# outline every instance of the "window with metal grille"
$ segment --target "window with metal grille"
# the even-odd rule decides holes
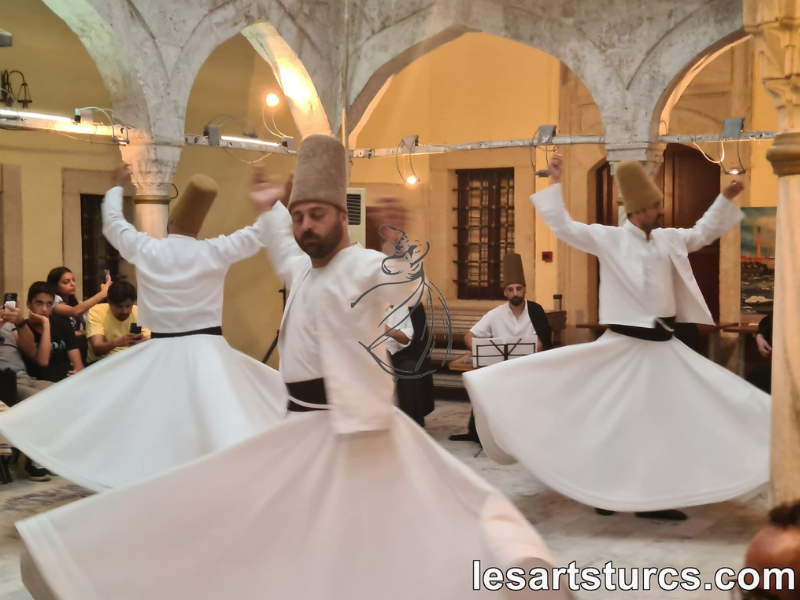
[[[459,299],[475,299],[500,300],[504,298],[502,287],[502,269],[503,257],[514,250],[514,168],[501,168],[497,169],[479,169],[457,170],[458,186],[457,192],[458,204],[456,208],[457,216],[457,282]]]
[[[100,292],[100,284],[105,281],[105,269],[109,270],[113,281],[126,279],[120,273],[120,264],[126,262],[119,255],[118,251],[109,244],[102,232],[102,225],[101,204],[104,197],[100,195],[81,194],[82,269],[82,289],[84,298],[88,298]],[[128,199],[126,199],[126,212],[130,212]]]

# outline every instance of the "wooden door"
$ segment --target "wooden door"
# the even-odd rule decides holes
[[[699,150],[679,144],[670,144],[666,147],[664,165],[665,227],[690,228],[701,218],[720,193],[720,167],[706,160]],[[715,321],[719,322],[719,302],[720,292],[719,283],[720,243],[717,239],[713,244],[695,252],[689,254],[689,259],[701,291]]]

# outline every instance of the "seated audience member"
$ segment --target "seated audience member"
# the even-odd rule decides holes
[[[17,346],[17,328],[22,326],[23,321],[20,309],[9,305],[4,305],[0,313],[0,370],[8,369],[16,373],[16,393],[18,401],[23,401],[38,392],[50,386],[52,382],[35,379],[28,374],[21,354]],[[24,470],[29,479],[36,481],[50,481],[50,473],[40,465],[25,456]],[[4,438],[0,438],[0,446],[7,448],[11,447]],[[0,402],[0,411],[6,410],[7,406],[4,402]]]
[[[18,326],[16,332],[17,344],[28,364],[28,372],[36,378],[54,382],[60,381],[83,369],[83,365],[74,330],[68,321],[53,314],[55,291],[47,282],[35,282],[28,291],[28,301],[29,317]]]
[[[86,333],[88,341],[88,363],[91,364],[109,355],[116,353],[150,338],[150,332],[143,327],[140,333],[131,333],[131,325],[136,325],[138,316],[135,303],[137,299],[137,291],[131,283],[118,281],[111,284],[108,290],[108,303],[96,305],[90,309],[87,316]]]
[[[753,569],[762,576],[755,589],[741,592],[736,598],[744,600],[800,600],[800,585],[795,579],[793,589],[787,589],[790,582],[788,575],[790,571],[794,572],[795,578],[800,571],[800,502],[777,506],[770,511],[770,524],[758,532],[749,545],[745,557],[745,568]],[[768,582],[764,581],[766,571],[770,573]],[[780,579],[782,589],[777,589]]]
[[[22,311],[18,307],[3,306],[0,315],[0,371],[11,369],[16,375],[16,382],[17,396],[19,401],[25,400],[37,392],[51,386],[52,382],[33,378],[27,373],[24,361],[17,344],[17,336],[16,329],[23,324]]]
[[[85,328],[86,316],[87,311],[106,299],[111,282],[110,276],[107,276],[106,281],[102,284],[98,293],[83,302],[78,302],[76,294],[76,283],[72,272],[66,267],[58,267],[51,270],[46,280],[55,290],[54,314],[69,320],[74,330],[78,331]]]
[[[759,322],[756,341],[759,352],[763,357],[770,359],[770,365],[754,368],[748,375],[747,380],[754,385],[767,393],[771,393],[771,368],[773,324],[773,316],[771,312]]]

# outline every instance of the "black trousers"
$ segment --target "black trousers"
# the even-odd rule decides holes
[[[748,382],[765,392],[771,395],[771,381],[772,377],[771,366],[764,367],[758,367],[753,369],[746,378]]]

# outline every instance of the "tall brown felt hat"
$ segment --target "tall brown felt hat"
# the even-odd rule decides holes
[[[334,137],[327,135],[310,135],[303,140],[297,153],[297,163],[292,190],[287,207],[290,211],[296,205],[303,202],[316,202],[330,204],[347,213],[346,154],[343,144]]]
[[[624,206],[627,214],[633,214],[663,200],[663,194],[648,175],[639,161],[631,159],[622,161],[617,165],[615,175]]]
[[[503,288],[513,284],[526,285],[522,261],[522,259],[520,255],[516,253],[510,253],[505,255],[503,265]]]
[[[199,232],[206,217],[217,195],[218,187],[214,180],[207,176],[198,174],[192,176],[183,192],[179,198],[170,214],[170,221],[181,229],[196,236]]]

